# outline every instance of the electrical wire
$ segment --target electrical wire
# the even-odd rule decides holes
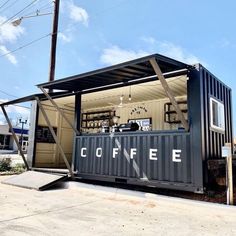
[[[21,10],[16,13],[12,16],[3,22],[0,26],[0,27],[4,25],[14,18],[15,17],[27,9],[27,8],[32,7],[32,5],[38,0],[34,0],[25,7]]]
[[[15,98],[19,98],[17,96],[10,94],[2,90],[0,90],[0,93],[2,93],[8,96],[14,97]],[[28,107],[20,105],[12,104],[14,106],[20,107],[28,109],[30,109],[30,107]],[[0,101],[0,105],[2,103],[4,103]]]
[[[20,17],[21,18],[27,18],[25,17],[29,16],[33,14],[37,14],[34,16],[36,16],[41,13],[41,12],[49,9],[53,9],[52,5],[51,7],[48,7],[44,9],[37,9],[34,11],[30,12],[25,15]]]
[[[53,34],[50,33],[48,34],[47,34],[30,42],[19,47],[15,49],[4,54],[2,54],[1,53],[0,58],[16,52],[17,51],[18,51],[37,42]]]
[[[14,97],[15,98],[19,98],[17,96],[10,94],[2,90],[0,90],[0,92],[8,96]]]
[[[25,106],[15,104],[11,104],[7,106],[14,106],[19,107],[30,110],[32,108]],[[1,102],[0,102],[1,105],[3,103]]]
[[[7,1],[3,3],[0,7],[0,9],[6,5],[10,0],[7,0]]]
[[[0,14],[1,14],[8,9],[14,5],[16,5],[14,4],[20,0],[15,0],[11,5],[7,6],[1,11],[0,10]]]
[[[11,104],[11,106],[21,107],[22,108],[31,110],[30,109],[32,108],[20,105],[12,104]]]
[[[41,6],[40,6],[33,11],[26,13],[24,14],[27,14],[23,16],[23,17],[34,14],[35,12],[37,15],[37,12],[40,12],[54,7],[51,5],[52,2],[48,3],[47,3]],[[49,6],[50,5],[52,6]]]

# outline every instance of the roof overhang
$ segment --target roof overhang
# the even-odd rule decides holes
[[[15,104],[27,102],[34,101],[35,99],[35,97],[37,97],[41,100],[47,100],[46,96],[42,93],[37,93],[39,94],[33,94],[23,97],[9,101],[5,102],[0,104],[0,108],[2,106],[6,106]],[[67,93],[63,92],[57,92],[53,93],[49,93],[52,98],[59,98],[63,96],[67,96]],[[69,95],[71,95],[70,93]]]
[[[56,90],[61,92],[54,92],[49,94],[51,98],[57,98],[69,96],[74,95],[78,93],[84,94],[108,89],[117,88],[128,85],[133,85],[157,80],[157,76],[150,62],[150,59],[155,58],[165,78],[169,78],[175,76],[187,74],[188,70],[192,68],[192,66],[167,57],[163,56],[159,54],[153,54],[148,56],[137,59],[119,64],[73,76],[37,85],[39,88]],[[6,102],[0,104],[0,106],[5,106],[20,103],[32,101],[37,97],[41,100],[48,100],[44,93],[34,94],[24,97]]]
[[[154,54],[148,56],[116,65],[104,68],[81,74],[50,82],[44,83],[37,85],[39,88],[55,90],[60,90],[74,92],[79,92],[83,93],[92,92],[99,88],[104,89],[107,87],[116,87],[133,84],[142,82],[142,80],[148,81],[152,81],[157,79],[156,74],[150,62],[150,59],[154,58],[158,64],[163,74],[168,76],[169,73],[176,72],[186,73],[187,70],[192,67],[192,66],[158,54]]]

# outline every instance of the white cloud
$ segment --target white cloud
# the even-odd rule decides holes
[[[2,55],[6,54],[6,57],[12,64],[16,65],[18,62],[15,56],[10,53],[9,53],[10,51],[3,45],[0,45],[0,49],[1,55]],[[8,54],[7,53],[8,53],[10,54]]]
[[[142,40],[147,43],[151,44],[155,44],[157,42],[155,38],[148,36],[143,36],[145,37],[141,37],[141,41]]]
[[[151,46],[151,51],[149,48],[149,52],[153,53],[157,53],[162,54],[165,56],[170,57],[172,58],[188,64],[203,63],[206,65],[201,59],[189,52],[185,49],[180,46],[175,44],[171,42],[165,41],[159,41],[152,37],[148,36],[143,36],[145,37],[141,37],[141,40],[145,42],[150,49]]]
[[[162,54],[164,55],[189,64],[193,64],[201,62],[201,61],[199,58],[192,54],[188,52],[184,49],[179,46],[174,44],[170,42],[163,42],[157,41],[156,44],[157,49],[158,53]]]
[[[145,46],[141,49],[136,51],[135,50],[127,49],[123,49],[116,45],[106,48],[102,51],[102,53],[100,57],[100,61],[104,64],[109,65],[111,65],[126,61],[145,56],[150,54],[157,53],[161,54],[168,57],[184,62],[188,64],[203,63],[201,64],[208,65],[204,61],[199,58],[191,53],[190,53],[185,49],[173,43],[166,41],[159,41],[152,37],[141,37],[141,41],[145,42]]]
[[[14,27],[10,22],[6,23],[3,23],[8,19],[5,17],[0,16],[0,25],[3,24],[0,28],[0,43],[3,45],[0,45],[0,49],[1,55],[6,54],[6,58],[14,65],[15,65],[18,63],[16,58],[15,56],[11,54],[7,54],[8,53],[10,52],[5,45],[7,43],[14,43],[23,33],[24,35],[24,28],[20,26]]]
[[[58,36],[63,42],[67,43],[71,42],[72,39],[71,35],[67,35],[63,33],[59,32],[58,35]]]
[[[23,33],[24,35],[24,28],[21,26],[16,26],[18,27],[13,26],[9,21],[8,23],[4,24],[0,27],[0,43],[6,43],[8,42],[12,43],[16,41]],[[2,24],[7,18],[0,16],[0,24]]]
[[[221,39],[218,43],[217,47],[220,46],[222,48],[226,48],[235,49],[236,48],[236,44],[235,44],[229,40],[225,38]]]
[[[111,65],[134,59],[147,55],[150,53],[141,50],[136,52],[132,50],[128,50],[122,49],[119,47],[115,45],[112,46],[103,50],[100,60],[103,64],[110,65]]]
[[[86,10],[78,6],[76,6],[73,2],[69,2],[71,3],[68,3],[69,15],[70,19],[74,21],[75,22],[79,22],[85,25],[86,26],[88,26],[88,22],[89,16]]]

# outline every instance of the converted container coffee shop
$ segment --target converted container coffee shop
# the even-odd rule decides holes
[[[211,181],[209,162],[220,163],[221,159],[221,148],[227,143],[232,143],[232,128],[231,89],[219,80],[200,64],[194,65],[189,65],[158,54],[149,56],[101,69],[38,85],[43,93],[30,96],[3,104],[2,108],[13,103],[33,100],[31,119],[30,146],[26,164],[33,168],[50,168],[56,170],[66,167],[72,177],[153,186],[163,188],[184,190],[202,193]],[[48,90],[54,91],[48,94]]]

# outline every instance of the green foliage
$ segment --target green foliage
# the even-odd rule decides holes
[[[25,171],[25,165],[20,163],[16,164],[13,168],[12,166],[11,171],[15,172],[16,173],[21,173]]]
[[[9,158],[5,158],[1,160],[0,161],[0,172],[10,171],[11,169],[11,159]]]

